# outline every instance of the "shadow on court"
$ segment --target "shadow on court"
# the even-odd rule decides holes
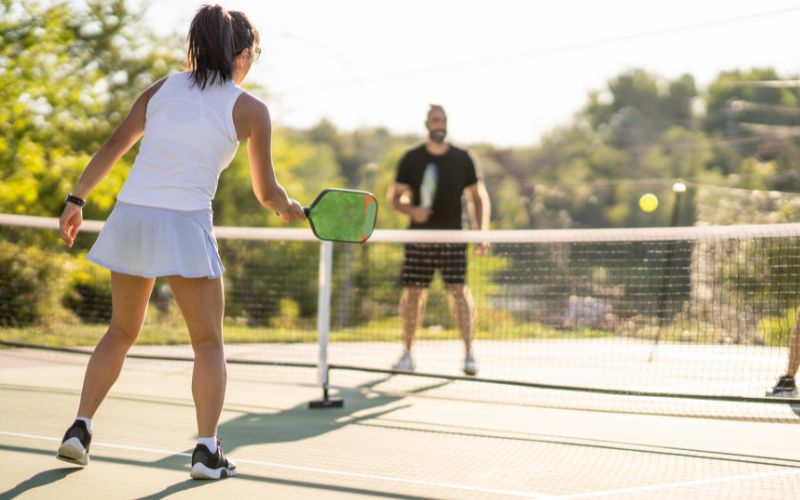
[[[390,498],[414,500],[434,500],[430,497],[426,497],[403,494],[395,494],[379,490],[373,490],[362,488],[335,486],[322,483],[317,483],[256,476],[240,475],[232,479],[235,481],[245,480],[263,484],[268,484],[316,489],[356,495],[378,496],[382,498]],[[189,479],[170,486],[159,492],[146,496],[137,498],[137,500],[155,500],[167,497],[178,492],[214,483],[214,481],[202,481]]]
[[[404,494],[399,495],[377,490],[327,485],[328,484],[248,475],[236,476],[235,481],[250,481],[257,483],[310,488],[351,494],[379,496],[383,498],[399,498],[415,500],[429,500],[429,497],[416,496]],[[13,498],[39,487],[49,485],[58,481],[73,473],[82,471],[83,467],[65,467],[41,472],[10,489],[0,493],[0,499]],[[188,472],[187,457],[176,455],[154,462],[147,462],[93,454],[91,461],[151,468],[168,469]],[[176,493],[216,483],[213,481],[204,481],[185,479],[150,495],[138,497],[138,500],[151,500],[164,498]],[[54,452],[34,448],[14,446],[0,445],[0,449],[20,453],[52,456]]]
[[[220,424],[218,431],[224,451],[235,459],[235,449],[248,446],[300,441],[329,433],[350,425],[359,424],[388,414],[410,405],[385,406],[401,401],[404,397],[371,392],[372,388],[387,381],[391,375],[365,383],[353,389],[340,390],[338,395],[346,401],[343,408],[311,410],[306,402],[282,411],[269,413],[249,412]],[[427,498],[417,496],[397,495],[384,491],[329,485],[324,483],[310,482],[244,474],[236,477],[242,480],[326,490],[349,494],[378,495],[387,498]],[[189,461],[186,456],[174,455],[154,462],[135,464],[150,467],[174,469],[189,472]],[[141,498],[149,500],[163,497],[210,483],[188,479],[169,486],[161,491]],[[450,383],[446,381],[416,389],[410,393],[423,392]]]
[[[81,469],[80,467],[63,467],[40,472],[28,479],[23,481],[16,486],[6,491],[0,493],[0,498],[14,498],[26,492],[36,488],[54,483]],[[7,449],[14,447],[0,446],[0,448]]]
[[[242,474],[224,487],[249,497],[255,491],[303,490],[302,496],[366,496],[421,499],[433,493],[418,486],[416,490],[384,482],[357,483],[338,477],[331,478],[311,471],[281,469],[279,464],[296,465],[292,457],[274,454],[276,450],[290,450],[284,443],[300,445],[298,461],[312,466],[320,457],[338,456],[319,447],[329,443],[328,439],[315,443],[314,438],[328,435],[336,443],[339,431],[351,438],[355,428],[381,429],[413,444],[401,448],[401,452],[415,453],[417,443],[439,451],[456,442],[460,446],[454,450],[478,449],[478,456],[453,455],[452,468],[467,467],[467,474],[454,483],[470,486],[486,464],[503,463],[522,477],[528,473],[526,463],[549,468],[552,454],[573,457],[568,469],[595,470],[596,462],[643,468],[635,483],[659,485],[669,480],[651,472],[657,468],[675,472],[675,480],[684,480],[686,475],[703,477],[703,471],[742,477],[793,477],[800,471],[800,459],[793,456],[747,454],[716,446],[689,448],[686,441],[679,443],[625,440],[616,435],[594,440],[565,426],[533,433],[525,425],[505,432],[479,419],[466,422],[445,418],[449,412],[430,422],[423,415],[426,404],[417,405],[420,394],[452,383],[444,380],[400,394],[383,392],[382,387],[394,376],[374,375],[368,382],[336,394],[345,400],[344,408],[310,411],[306,401],[281,409],[277,397],[275,405],[244,405],[227,411],[219,430],[225,450],[235,458],[240,454]],[[0,453],[36,455],[39,470],[26,469],[32,477],[19,476],[3,484],[0,499],[25,495],[42,496],[72,489],[90,490],[90,496],[112,496],[93,488],[114,484],[114,474],[136,474],[135,494],[129,490],[129,498],[153,499],[181,495],[203,496],[212,490],[194,490],[217,482],[191,480],[188,475],[191,449],[156,455],[134,454],[100,445],[93,450],[92,459],[99,468],[84,471],[92,482],[83,484],[81,475],[67,477],[80,468],[57,465],[52,445],[16,446],[0,443]],[[551,489],[547,476],[536,484],[532,478],[520,491]],[[778,494],[794,486],[789,482],[770,485]],[[380,439],[396,439],[377,430],[364,435]],[[171,401],[141,399],[156,404],[172,405]],[[399,416],[395,411],[412,407],[416,410]],[[457,405],[444,411],[462,412],[465,407]],[[361,458],[352,449],[346,460]],[[438,476],[448,477],[448,468],[443,467]],[[524,419],[537,414],[527,412],[518,416]],[[409,466],[409,470],[426,466],[422,464]],[[553,490],[563,486],[554,483]],[[125,396],[135,401],[137,396]],[[433,453],[439,459],[445,455]]]
[[[0,493],[0,499],[13,498],[27,491],[56,482],[73,473],[82,471],[84,467],[77,466],[59,468],[41,472],[22,482],[10,490]],[[91,455],[91,461],[127,465],[150,467],[156,465],[154,463],[108,456],[95,450]],[[187,457],[179,455],[173,455],[157,462],[159,468],[165,468],[175,470],[188,470]],[[45,450],[27,447],[4,445],[0,444],[0,450],[13,451],[11,452],[51,456],[55,461],[55,450]],[[193,485],[189,484],[182,489],[187,489]],[[197,485],[202,485],[202,482],[197,482]]]
[[[310,410],[306,402],[280,411],[270,410],[240,413],[234,418],[220,424],[218,432],[222,440],[223,449],[235,459],[235,451],[243,447],[288,442],[296,442],[333,432],[354,424],[361,424],[409,406],[401,404],[405,396],[392,396],[371,391],[374,387],[387,381],[392,376],[382,376],[351,389],[341,389],[337,395],[345,400],[344,408]],[[159,498],[213,483],[188,479],[191,448],[153,461],[115,456],[112,450],[97,446],[92,452],[92,462],[180,472],[185,478],[140,498]],[[327,484],[323,481],[292,479],[250,473],[241,475],[236,479],[264,483],[300,487],[342,493],[395,497],[391,492]],[[55,483],[84,468],[65,466],[39,472],[6,491],[0,492],[0,498],[13,498],[35,489]],[[0,444],[0,450],[55,458],[55,450]],[[416,393],[439,387],[450,382],[439,382],[428,387],[423,387],[409,393]],[[408,494],[396,497],[409,498]]]
[[[404,396],[393,396],[380,393],[371,392],[372,388],[385,382],[393,376],[389,375],[360,385],[354,389],[343,389],[337,394],[345,400],[344,408],[334,408],[310,410],[306,403],[275,413],[246,413],[232,420],[226,421],[219,426],[219,435],[223,440],[223,449],[230,454],[238,447],[299,441],[319,436],[352,425],[382,417],[400,409],[406,408],[410,405],[395,405],[390,408],[386,407],[404,399]],[[410,391],[409,394],[415,394],[439,387],[450,382],[444,381]]]

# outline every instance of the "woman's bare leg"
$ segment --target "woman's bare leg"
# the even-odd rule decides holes
[[[86,370],[78,412],[78,416],[92,419],[99,406],[118,377],[128,351],[135,341],[139,333],[145,317],[148,302],[155,279],[111,272],[112,292],[112,318],[107,331],[94,350]]]
[[[224,310],[224,293],[221,279],[208,279],[204,278],[190,279],[175,276],[169,278],[169,284],[187,325],[195,355],[192,384],[192,392],[196,408],[199,437],[211,437],[216,435],[217,426],[224,402],[226,383],[226,369],[223,345],[222,326]]]

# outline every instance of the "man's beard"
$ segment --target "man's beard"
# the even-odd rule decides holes
[[[433,130],[429,131],[429,138],[434,142],[440,144],[444,142],[447,132],[445,128],[444,130]]]

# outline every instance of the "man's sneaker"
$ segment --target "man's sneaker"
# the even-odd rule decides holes
[[[469,376],[473,376],[477,375],[478,369],[477,364],[473,355],[470,353],[465,355],[463,370],[464,373]]]
[[[415,370],[415,365],[413,360],[409,351],[406,351],[398,360],[397,362],[392,365],[392,370],[411,372]]]
[[[205,445],[197,444],[192,454],[192,466],[190,474],[193,479],[218,479],[228,477],[236,476],[236,465],[233,460],[226,458],[218,442],[216,453],[212,453]]]
[[[89,449],[92,437],[87,428],[86,423],[80,420],[76,420],[66,432],[57,453],[57,458],[64,461],[83,466],[86,466],[89,462]]]
[[[773,388],[765,394],[770,397],[795,397],[798,393],[794,377],[786,375],[781,377]]]

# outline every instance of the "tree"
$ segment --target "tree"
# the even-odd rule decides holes
[[[707,105],[706,117],[703,122],[703,129],[710,134],[730,137],[740,135],[744,132],[739,126],[740,122],[769,124],[774,125],[800,125],[800,114],[796,111],[800,102],[800,88],[775,86],[768,83],[782,79],[773,68],[757,68],[746,71],[738,70],[723,72],[709,85],[705,98]]]
[[[689,75],[684,75],[673,81],[666,81],[639,68],[622,74],[609,81],[606,92],[597,92],[590,94],[589,101],[581,115],[601,135],[604,142],[629,152],[636,164],[644,151],[651,145],[656,142],[663,132],[675,124],[690,129],[693,124],[692,104],[697,95],[694,79]]]
[[[800,184],[793,176],[800,166],[800,159],[797,154],[800,141],[800,88],[796,86],[778,85],[774,83],[781,79],[775,70],[770,68],[757,68],[746,71],[736,70],[721,73],[707,89],[707,112],[703,122],[703,130],[714,138],[720,149],[726,149],[729,161],[725,162],[726,173],[733,174],[747,173],[750,177],[744,181],[753,186],[767,186],[792,190],[800,189]],[[746,168],[749,162],[735,161],[740,158],[754,157],[759,163],[768,164],[758,172]],[[753,173],[760,179],[752,178]]]
[[[0,212],[55,215],[60,212],[63,198],[93,153],[123,118],[128,108],[143,89],[179,66],[180,56],[178,40],[157,38],[141,21],[141,12],[130,9],[124,0],[91,1],[84,11],[68,1],[44,2],[33,0],[1,0],[0,5],[0,30],[4,43],[0,49],[0,100],[5,104],[0,110],[0,172],[4,181],[0,190]],[[86,210],[87,217],[103,217],[108,213],[130,163],[129,156],[95,192]]]

